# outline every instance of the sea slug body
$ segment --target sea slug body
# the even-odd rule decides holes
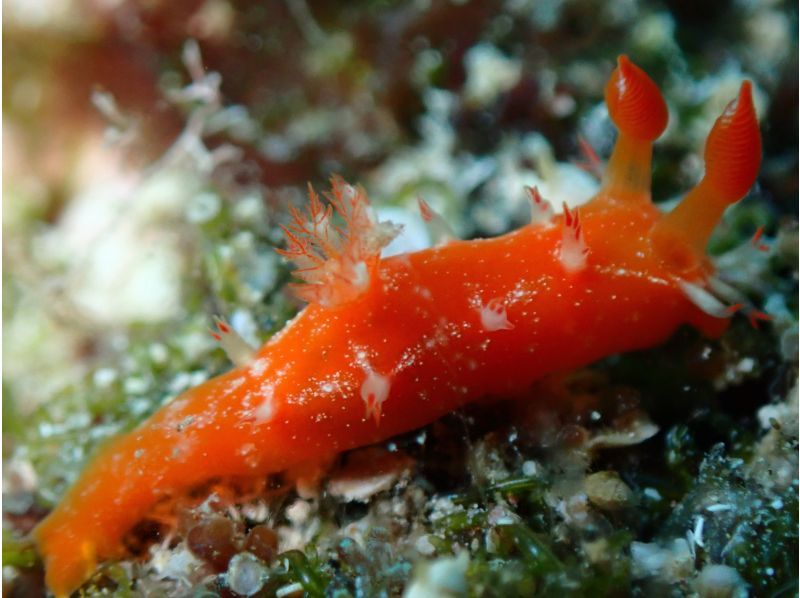
[[[657,345],[685,322],[712,336],[723,332],[730,312],[712,293],[713,271],[704,248],[725,207],[743,197],[755,180],[760,162],[760,136],[748,81],[714,125],[705,150],[706,174],[673,211],[663,215],[650,201],[651,146],[667,125],[667,110],[656,85],[623,55],[606,88],[606,103],[620,133],[598,194],[586,206],[556,216],[534,188],[528,191],[534,211],[531,224],[498,238],[461,241],[444,236],[439,246],[381,260],[379,251],[395,236],[395,226],[375,220],[364,191],[334,176],[327,206],[312,190],[308,212],[293,211],[283,255],[298,264],[296,294],[310,304],[261,348],[253,351],[220,320],[215,333],[233,358],[236,368],[180,395],[131,432],[102,447],[56,509],[32,533],[45,563],[47,586],[61,597],[83,584],[100,561],[121,555],[121,539],[161,498],[177,494],[209,478],[227,475],[263,475],[327,458],[340,451],[364,445],[422,426],[465,404],[485,396],[515,396],[550,372],[574,369],[614,353]],[[425,220],[447,227],[426,203],[420,202]]]

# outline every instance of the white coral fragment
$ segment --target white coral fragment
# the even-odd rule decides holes
[[[429,563],[421,564],[415,570],[413,579],[403,594],[404,598],[420,598],[465,596],[469,588],[466,575],[469,564],[469,556],[467,551],[462,551],[455,557],[441,557]]]
[[[473,47],[466,53],[464,61],[467,74],[467,80],[464,87],[464,93],[468,103],[479,106],[485,106],[496,100],[499,96],[511,89],[519,82],[522,71],[522,66],[519,60],[507,57],[493,45],[486,43],[480,43]]]
[[[745,598],[749,595],[747,585],[738,572],[731,567],[725,565],[715,564],[708,564],[703,569],[693,583],[694,589],[701,598]]]
[[[633,542],[631,545],[632,573],[635,578],[657,577],[666,580],[685,579],[691,575],[694,569],[694,560],[689,542],[682,538],[678,538],[666,546],[650,543]]]

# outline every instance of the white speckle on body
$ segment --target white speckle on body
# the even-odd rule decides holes
[[[245,381],[245,377],[238,377],[230,382],[227,386],[225,390],[225,395],[230,394],[236,391]]]
[[[263,375],[270,363],[270,360],[267,358],[261,358],[256,360],[250,365],[250,370],[253,376],[259,377]]]
[[[257,424],[265,423],[271,420],[274,414],[274,385],[270,383],[264,383],[260,389],[259,396],[263,399],[256,408],[253,413]]]
[[[238,452],[239,456],[243,457],[246,465],[251,468],[256,468],[259,462],[255,444],[251,443],[246,443],[239,448],[237,452]]]
[[[195,421],[194,416],[187,416],[178,423],[176,427],[178,432],[182,432]]]

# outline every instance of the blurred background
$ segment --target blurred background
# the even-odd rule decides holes
[[[332,172],[363,185],[384,216],[407,225],[401,248],[420,248],[431,241],[415,214],[417,196],[422,196],[465,237],[497,235],[523,223],[528,215],[522,186],[535,183],[555,205],[585,201],[597,187],[598,161],[608,157],[615,136],[602,101],[603,87],[618,55],[625,52],[662,87],[670,109],[670,126],[655,150],[653,198],[671,202],[700,178],[704,136],[745,77],[753,81],[764,141],[764,162],[756,189],[726,221],[712,246],[718,253],[746,240],[759,225],[786,245],[790,264],[767,282],[742,271],[747,292],[762,299],[779,289],[773,315],[786,321],[789,336],[776,335],[774,344],[796,344],[796,237],[779,237],[797,221],[798,116],[797,3],[779,0],[547,0],[314,2],[302,0],[3,0],[3,365],[4,463],[17,531],[25,531],[59,496],[98,441],[141,420],[167,398],[228,366],[207,333],[211,314],[225,314],[244,337],[258,344],[299,307],[282,289],[290,274],[274,253],[288,205],[302,203],[307,182],[324,189]]]

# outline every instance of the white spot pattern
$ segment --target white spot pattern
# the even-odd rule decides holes
[[[274,385],[270,383],[264,383],[261,387],[259,395],[263,400],[255,409],[253,413],[256,424],[261,424],[269,422],[272,418],[274,414]]]

